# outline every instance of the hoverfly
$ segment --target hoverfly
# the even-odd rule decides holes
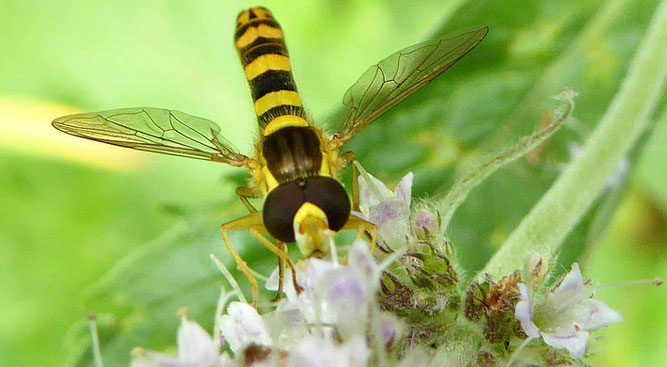
[[[221,225],[221,234],[228,251],[250,283],[255,307],[258,299],[258,285],[249,268],[232,246],[226,233],[244,228],[279,257],[280,283],[282,289],[285,262],[290,266],[295,289],[299,289],[293,264],[286,252],[286,244],[297,242],[303,256],[326,256],[332,233],[345,229],[355,229],[371,235],[371,241],[374,246],[375,226],[351,213],[352,203],[358,209],[358,191],[355,178],[352,183],[353,203],[337,178],[340,172],[354,160],[354,152],[339,153],[340,147],[378,117],[448,69],[483,40],[489,30],[486,26],[444,38],[419,43],[399,51],[369,68],[345,94],[343,102],[347,109],[347,116],[340,130],[332,135],[316,128],[308,118],[298,94],[281,28],[270,12],[262,6],[241,11],[238,15],[234,40],[250,89],[258,122],[260,138],[251,157],[239,153],[221,134],[219,126],[211,121],[174,110],[146,107],[121,109],[65,116],[51,122],[56,129],[72,135],[128,148],[219,162],[248,169],[252,176],[250,185],[237,188],[237,193],[251,214]],[[265,197],[262,212],[255,209],[248,199]],[[275,239],[276,243],[267,238],[266,233]]]

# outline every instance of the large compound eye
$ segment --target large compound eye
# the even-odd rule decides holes
[[[330,177],[316,176],[307,179],[304,189],[305,200],[312,203],[321,209],[326,214],[329,228],[334,231],[340,230],[346,223],[350,214],[351,208],[349,197],[340,182]]]
[[[295,236],[293,226],[293,220],[297,211],[306,201],[303,190],[295,181],[279,185],[268,194],[263,209],[263,223],[270,235],[280,241],[290,243],[295,242]]]

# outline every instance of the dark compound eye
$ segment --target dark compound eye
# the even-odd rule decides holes
[[[293,219],[296,213],[306,200],[302,189],[295,180],[291,182],[282,184],[271,191],[266,198],[263,209],[263,222],[268,232],[275,238],[281,241],[290,243],[295,241],[295,237],[293,229]]]
[[[328,177],[317,176],[309,178],[306,182],[304,193],[306,200],[314,204],[324,211],[327,217],[329,228],[334,231],[340,230],[346,223],[350,214],[351,208],[349,197],[340,182],[332,178]]]
[[[296,213],[303,204],[307,201],[319,207],[326,214],[330,229],[337,231],[343,227],[349,217],[351,208],[349,197],[340,183],[331,177],[314,176],[303,180],[294,181],[282,184],[270,192],[265,201],[263,211],[263,222],[269,233],[275,238],[284,242],[294,242],[293,220]]]

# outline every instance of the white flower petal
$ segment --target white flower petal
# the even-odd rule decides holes
[[[409,234],[410,222],[411,188],[414,175],[412,173],[408,173],[401,179],[394,192],[386,188],[384,184],[370,175],[367,175],[368,179],[363,175],[359,177],[360,197],[360,210],[365,218],[377,226],[379,237],[391,248],[398,248],[403,247],[406,243],[406,238]]]
[[[287,364],[288,367],[363,367],[367,365],[367,361],[370,353],[367,346],[365,337],[361,336],[353,337],[346,343],[342,345],[334,343],[331,339],[312,336],[309,336],[301,341],[290,351]]]
[[[543,340],[549,345],[560,350],[564,348],[568,350],[572,358],[580,358],[584,355],[590,334],[584,330],[576,331],[572,327],[572,332],[567,334],[558,335],[545,333],[542,333]]]
[[[214,342],[207,332],[198,324],[183,317],[177,336],[178,356],[179,360],[186,363],[198,364],[210,364],[217,360],[218,356],[218,344]]]
[[[610,308],[602,301],[591,299],[585,299],[575,306],[575,310],[573,311],[576,322],[579,327],[585,330],[593,330],[608,326],[615,323],[622,321],[622,315],[618,312]]]
[[[272,345],[275,347],[288,350],[302,338],[312,332],[308,322],[302,313],[298,305],[291,302],[287,299],[283,299],[278,304],[274,311],[263,315],[264,321],[272,341]]]
[[[324,320],[317,318],[321,308],[316,293],[316,287],[320,278],[329,271],[338,267],[330,261],[326,261],[314,258],[311,258],[296,264],[297,276],[297,280],[302,290],[298,295],[292,283],[291,272],[287,268],[284,281],[284,289],[288,302],[300,311],[300,316],[308,323],[312,323],[324,321],[329,321],[325,316]],[[278,273],[276,269],[267,282],[266,287],[269,289],[277,290],[278,280]]]
[[[359,240],[353,244],[352,248],[348,254],[348,263],[347,267],[358,271],[368,278],[371,281],[375,283],[376,274],[378,266],[369,251],[369,246],[367,242],[363,240]]]
[[[350,367],[362,367],[367,365],[367,362],[370,355],[370,351],[366,343],[366,336],[358,335],[351,338],[345,343],[344,347],[347,353]]]
[[[265,289],[269,290],[270,291],[277,291],[279,288],[279,269],[276,267],[272,272],[269,277],[265,283]],[[289,269],[286,269],[285,279],[286,278],[288,278],[287,274],[288,276]],[[291,273],[290,271],[289,277],[291,277]],[[285,281],[284,284],[286,283]]]
[[[402,201],[390,199],[370,208],[368,220],[376,225],[379,237],[386,243],[389,248],[396,249],[406,247],[409,230],[409,224],[410,208]]]
[[[411,200],[411,189],[413,182],[414,175],[412,172],[408,172],[401,180],[397,186],[394,191],[394,197],[406,203],[409,207]]]
[[[365,175],[360,175],[358,179],[359,186],[360,204],[361,211],[366,215],[368,214],[368,209],[372,206],[376,205],[386,199],[391,195],[391,191],[379,180],[369,174],[368,175],[369,181],[367,181]]]
[[[366,278],[357,271],[346,267],[341,267],[332,270],[325,274],[320,280],[318,288],[319,297],[323,302],[323,320],[336,323],[338,332],[345,338],[354,335],[365,335],[367,328],[368,303],[370,299],[370,293]]]
[[[392,347],[399,336],[400,330],[400,324],[398,318],[393,314],[388,312],[384,312],[380,314],[379,321],[383,341],[384,345],[388,348]]]
[[[335,345],[331,340],[311,336],[299,342],[294,349],[290,351],[287,364],[288,367],[351,367],[349,361],[346,350]]]
[[[220,320],[220,325],[221,331],[233,352],[237,353],[250,343],[254,343],[264,345],[271,345],[271,340],[261,317],[253,307],[243,302],[232,302],[228,307],[227,314],[222,316]]]
[[[571,270],[563,279],[556,290],[546,296],[546,300],[552,303],[552,305],[556,311],[562,310],[571,306],[587,297],[585,290],[581,273],[577,263],[573,263]]]
[[[530,337],[542,336],[546,344],[558,349],[567,349],[573,358],[580,358],[584,355],[590,335],[588,331],[600,328],[622,320],[621,315],[608,307],[601,301],[585,298],[588,291],[584,285],[579,267],[575,262],[571,270],[557,287],[542,300],[535,303],[531,289],[522,283],[518,284],[520,292],[520,299],[515,308],[515,316],[520,322],[523,330]],[[534,318],[539,320],[539,327],[533,322]]]
[[[520,299],[515,308],[515,318],[520,321],[523,330],[530,338],[536,338],[540,336],[539,331],[537,327],[532,320],[533,316],[533,301],[532,292],[529,291],[525,284],[519,282],[518,286],[520,291]]]

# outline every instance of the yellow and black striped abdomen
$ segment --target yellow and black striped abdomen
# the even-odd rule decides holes
[[[246,10],[240,13],[237,20],[237,26],[235,34],[235,45],[238,51],[251,92],[254,103],[259,125],[264,135],[268,135],[283,127],[292,126],[308,126],[303,109],[291,71],[291,67],[281,28],[267,9],[259,7]]]

